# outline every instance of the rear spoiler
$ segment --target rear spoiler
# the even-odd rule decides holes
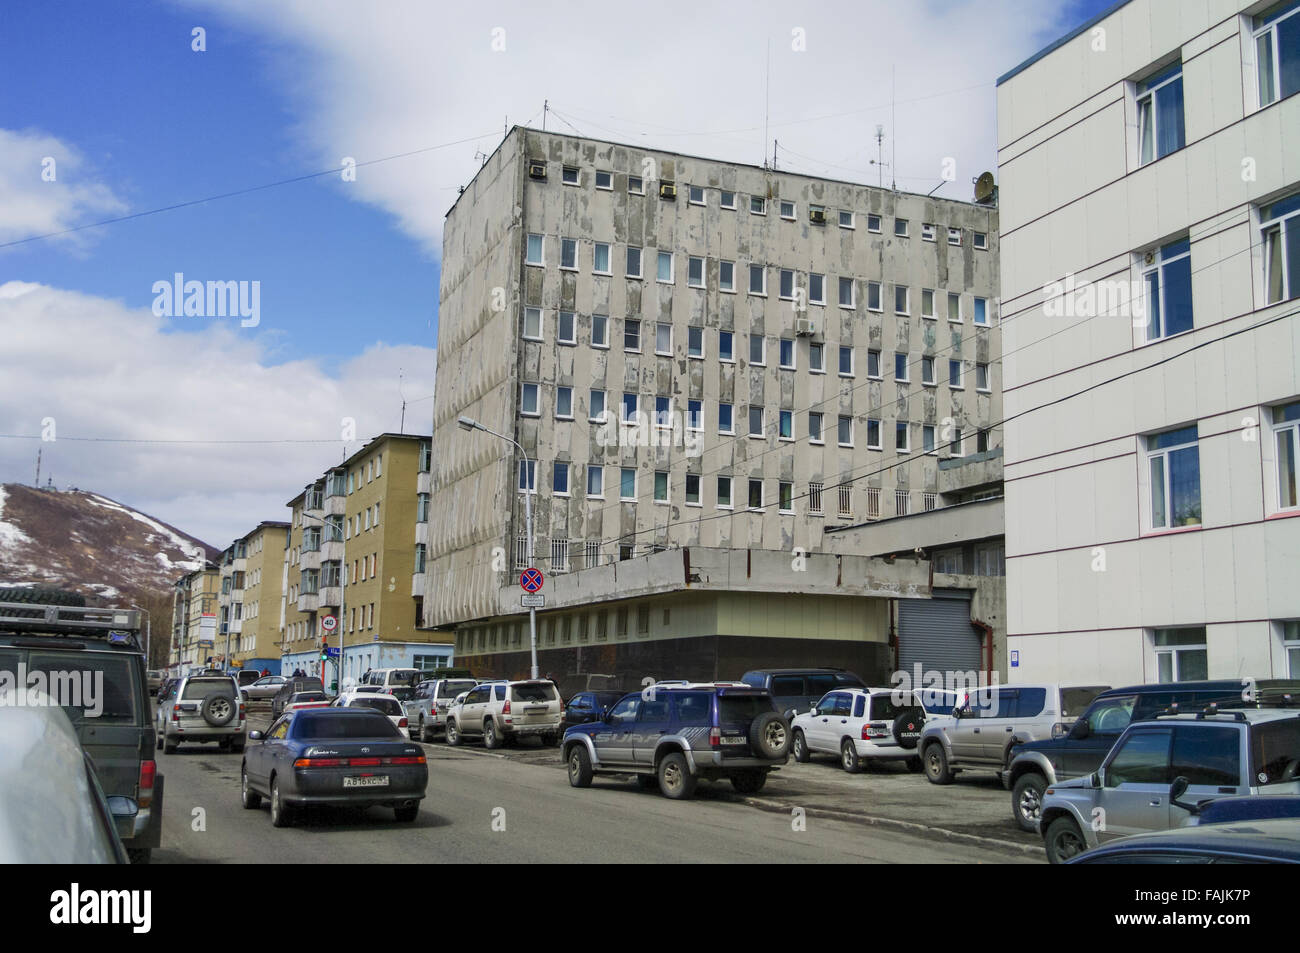
[[[104,639],[113,644],[125,644],[140,649],[141,612],[134,609],[76,607],[59,605],[12,602],[0,602],[0,631],[23,633],[87,636]]]

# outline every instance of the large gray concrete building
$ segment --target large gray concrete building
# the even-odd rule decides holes
[[[765,564],[770,592],[801,592],[797,555],[827,553],[826,532],[1000,495],[1001,397],[996,208],[968,203],[516,127],[483,165],[446,217],[440,303],[425,625],[459,628],[457,658],[484,669],[509,669],[528,653],[527,622],[520,633],[517,573],[526,563],[524,492],[532,492],[538,566],[552,574],[593,572],[574,606],[630,597],[616,578],[623,563],[670,548],[710,553],[736,575],[725,551],[784,555]],[[804,593],[820,611],[841,601],[931,597],[930,574],[878,559],[852,581],[825,575]],[[876,649],[891,642],[891,623],[882,606],[860,608],[861,619],[801,633],[813,658],[892,666]],[[759,638],[714,588],[714,609],[695,620],[701,637]],[[684,599],[693,574],[672,571],[639,596]],[[850,554],[839,541],[835,553],[871,557],[900,548],[872,539],[869,525]],[[529,463],[509,443],[456,427],[462,414],[519,443]],[[1001,574],[1000,531],[988,540],[979,563]],[[564,636],[544,627],[539,647],[561,649]],[[628,638],[656,636],[645,618]],[[746,649],[736,657],[763,664],[764,652]]]

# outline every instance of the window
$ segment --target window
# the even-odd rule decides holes
[[[895,223],[894,234],[899,237],[908,237],[908,220],[904,219],[896,218]]]
[[[628,175],[628,192],[632,194],[644,195],[644,184],[642,178],[638,176],[634,176]]]
[[[936,226],[932,223],[922,223],[921,230],[921,236],[923,241],[935,242],[936,238]]]
[[[810,482],[808,490],[808,506],[810,514],[819,515],[823,513],[822,494],[824,488],[824,484],[820,482]]]
[[[730,435],[734,433],[734,409],[731,403],[720,402],[718,406],[718,429],[720,434]]]
[[[608,316],[601,314],[593,314],[592,319],[592,346],[599,348],[608,348],[609,344],[608,337]]]
[[[895,352],[895,380],[899,382],[909,382],[907,353]]]
[[[961,246],[961,229],[949,227],[947,233],[948,241],[949,245],[957,246]]]
[[[527,416],[539,416],[539,385],[535,383],[522,383],[521,389],[520,413]]]
[[[868,362],[867,373],[869,378],[876,379],[881,379],[881,352],[878,350],[868,350]]]
[[[734,262],[724,260],[719,262],[719,290],[723,292],[734,293],[735,288],[734,283]]]
[[[1260,209],[1261,237],[1264,248],[1266,299],[1269,304],[1300,296],[1300,192]]]
[[[855,289],[853,279],[849,277],[838,277],[838,301],[840,306],[846,308],[855,308]]]
[[[948,320],[954,322],[960,323],[962,321],[961,308],[961,301],[960,294],[947,293],[948,313]]]
[[[587,496],[597,498],[603,498],[604,494],[603,467],[596,465],[589,465],[587,468]]]
[[[964,443],[963,430],[960,428],[954,428],[952,437],[949,443],[949,452],[951,456],[964,456]]]
[[[848,517],[852,515],[852,496],[851,485],[847,484],[840,484],[838,487],[838,515],[841,517]]]
[[[1152,632],[1157,664],[1157,681],[1162,683],[1203,680],[1208,679],[1208,655],[1205,629],[1201,627],[1157,629]]]
[[[620,499],[624,501],[635,501],[636,497],[635,489],[636,487],[636,472],[634,468],[626,467],[622,467],[620,473]]]
[[[700,327],[688,327],[688,357],[695,358],[702,358],[704,355],[704,329]]]
[[[1279,509],[1292,509],[1298,506],[1297,453],[1300,448],[1300,401],[1272,409],[1272,421],[1276,452],[1277,481]]]
[[[840,377],[852,377],[854,374],[854,354],[852,346],[840,346],[839,351],[838,372]]]
[[[809,412],[808,417],[808,424],[809,442],[813,444],[824,444],[822,432],[823,420],[823,414],[820,412]]]
[[[766,283],[765,285],[766,274],[764,266],[755,264],[749,265],[749,294],[766,296]]]
[[[672,355],[672,326],[668,323],[658,323],[656,326],[656,340],[655,349],[657,354],[666,355]]]
[[[625,276],[629,278],[642,278],[642,249],[638,247],[630,246],[627,248]]]
[[[973,324],[980,326],[987,326],[990,324],[987,299],[980,297],[973,298],[974,305]]]
[[[523,338],[533,340],[542,340],[542,312],[540,308],[529,308],[524,309]]]
[[[1145,291],[1145,304],[1147,316],[1146,340],[1151,341],[1171,336],[1191,329],[1193,325],[1190,250],[1189,240],[1182,239],[1167,244],[1147,254],[1142,274]]]
[[[720,208],[734,210],[736,209],[736,194],[730,191],[722,190],[720,193]]]
[[[1256,17],[1254,23],[1254,37],[1256,50],[1259,105],[1263,107],[1300,90],[1300,4],[1291,2],[1278,5]]]
[[[635,393],[628,393],[624,392],[622,402],[623,414],[622,419],[624,423],[636,423],[636,420],[639,407],[639,396]]]
[[[641,322],[637,319],[625,319],[624,332],[624,351],[640,352],[640,330]]]
[[[686,473],[685,478],[685,501],[688,506],[697,506],[701,505],[700,491],[700,484],[701,478],[699,474]]]
[[[556,399],[556,409],[555,414],[557,418],[564,419],[573,419],[573,392],[572,387],[566,386],[557,386]]]
[[[900,285],[895,285],[895,310],[896,314],[905,315],[909,314],[909,290],[908,286]]]
[[[669,498],[669,474],[665,471],[656,471],[654,474],[654,502],[667,503]]]
[[[719,331],[719,360],[725,362],[734,362],[734,337],[733,332],[727,331]]]
[[[783,481],[778,483],[778,508],[781,513],[793,513],[793,483]]]
[[[657,280],[662,283],[672,284],[674,280],[673,259],[671,252],[659,251],[657,257]]]
[[[599,190],[612,190],[613,186],[612,173],[608,171],[597,170],[595,173],[595,187]]]
[[[881,217],[876,214],[869,213],[867,216],[867,231],[874,233],[880,233],[881,229]]]
[[[883,304],[882,287],[880,282],[867,281],[867,309],[873,311],[883,311]]]
[[[949,387],[953,389],[963,389],[963,366],[960,359],[953,360],[949,359]]]
[[[561,311],[558,315],[557,342],[564,344],[576,344],[576,325],[575,314],[570,311]]]
[[[809,368],[812,373],[824,373],[824,345],[820,343],[809,342]]]
[[[879,450],[882,448],[881,437],[881,422],[877,419],[867,419],[867,449]]]
[[[766,198],[764,197],[751,195],[749,208],[751,214],[766,215]]]
[[[760,510],[764,508],[763,495],[763,481],[758,479],[750,479],[748,482],[748,508],[754,510]]]
[[[934,375],[934,357],[921,357],[922,376],[922,383],[926,385],[933,385],[936,383]]]
[[[932,425],[922,425],[922,449],[925,454],[935,454],[935,427]]]
[[[569,496],[569,463],[555,462],[553,468],[553,476],[552,487],[554,495]]]
[[[705,287],[704,271],[704,259],[700,257],[693,257],[688,257],[688,286],[696,288],[701,288]]]
[[[665,396],[656,397],[654,423],[656,427],[663,429],[667,429],[671,427],[672,420],[671,399]]]
[[[518,471],[518,491],[536,493],[536,488],[535,476],[536,460],[525,461],[520,460]],[[366,578],[364,570],[361,578]]]
[[[808,300],[810,304],[825,305],[825,278],[823,274],[814,273],[810,273],[809,277],[808,294]]]
[[[855,228],[854,219],[854,212],[841,209],[838,214],[838,223],[841,228],[851,229]]]
[[[564,270],[577,270],[577,240],[565,238],[561,240],[561,257],[560,268]]]
[[[990,431],[986,428],[977,430],[977,440],[976,453],[985,453],[989,448],[989,437]]]
[[[895,437],[896,449],[897,453],[906,453],[910,452],[909,426],[907,422],[900,421],[896,423],[896,433]]]
[[[760,406],[750,406],[749,411],[749,436],[754,437],[762,437],[764,431],[763,424],[764,408]]]
[[[597,274],[611,274],[611,265],[610,244],[601,242],[595,242],[593,248],[593,272]]]
[[[779,340],[779,367],[783,369],[795,369],[795,343],[793,339],[787,339],[783,338]]]
[[[838,445],[842,447],[853,447],[853,421],[851,416],[843,415],[838,416]]]
[[[1147,452],[1151,507],[1151,528],[1157,529],[1199,525],[1201,521],[1199,470],[1198,430],[1195,425],[1147,437]]]
[[[719,476],[717,480],[717,506],[720,508],[732,508],[732,478],[728,476]]]
[[[1300,621],[1293,620],[1278,623],[1281,633],[1288,664],[1287,677],[1294,679],[1300,677]]]
[[[578,185],[580,180],[579,175],[579,170],[574,167],[564,166],[562,169],[562,183],[569,185]]]
[[[795,284],[795,274],[793,270],[787,269],[781,269],[779,272],[779,297],[783,300],[790,300],[794,298]]]
[[[526,264],[540,266],[544,264],[544,239],[543,235],[530,233],[527,238]]]
[[[904,516],[909,514],[910,510],[910,494],[908,490],[902,489],[896,489],[895,494],[895,513],[899,516]]]
[[[705,197],[704,188],[700,186],[690,185],[688,188],[688,203],[694,205],[705,205]]]
[[[751,364],[759,365],[761,366],[765,365],[765,337],[761,334],[750,333],[750,340],[749,359]]]
[[[987,238],[987,234],[982,232],[973,232],[973,247],[977,250],[987,250],[988,245]]]
[[[782,200],[780,203],[780,215],[783,219],[790,220],[794,220],[796,216],[796,207],[794,202]]]
[[[702,401],[695,399],[688,399],[687,424],[687,429],[694,431],[701,431],[703,426]]]
[[[1146,80],[1137,84],[1136,92],[1139,133],[1139,165],[1144,165],[1182,148],[1185,142],[1183,92],[1181,69],[1183,65],[1179,62],[1158,72]]]
[[[981,392],[990,392],[989,373],[989,365],[986,363],[976,363],[976,389]]]
[[[779,413],[779,428],[778,435],[780,439],[789,440],[793,440],[793,411],[781,410]]]
[[[431,495],[427,493],[419,493],[417,496],[417,523],[424,523],[428,522],[429,518]]]

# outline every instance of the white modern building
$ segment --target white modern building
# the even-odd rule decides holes
[[[998,113],[1009,649],[1012,679],[1081,678],[1119,684],[1215,677],[1300,676],[1300,508],[1297,504],[1296,452],[1300,437],[1300,90],[1300,3],[1130,1],[1116,6],[998,79]]]

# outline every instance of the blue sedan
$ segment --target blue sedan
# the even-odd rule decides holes
[[[276,720],[266,732],[250,731],[241,770],[242,803],[245,809],[258,809],[264,796],[269,799],[273,826],[291,826],[298,809],[306,805],[391,806],[399,822],[414,822],[427,785],[428,769],[423,749],[409,741],[385,715],[371,709],[327,708],[289,711]]]

